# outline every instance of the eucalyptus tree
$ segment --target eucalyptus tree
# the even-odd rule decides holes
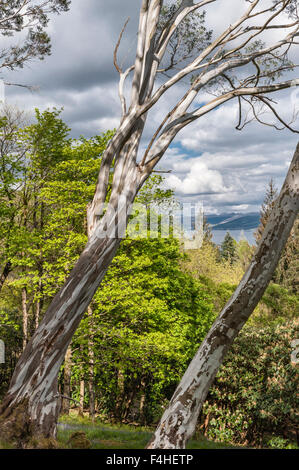
[[[118,50],[124,31],[120,35],[114,54],[114,63],[120,75],[119,90],[122,112],[120,124],[102,156],[102,160],[94,196],[87,209],[89,240],[76,265],[53,300],[18,363],[1,410],[1,435],[14,437],[22,443],[33,433],[48,437],[55,436],[60,404],[57,399],[57,376],[67,348],[94,294],[101,282],[120,244],[136,194],[153,171],[178,133],[188,125],[201,119],[221,105],[232,100],[238,100],[240,112],[238,129],[245,125],[243,109],[249,106],[255,119],[263,122],[259,113],[260,105],[269,108],[281,125],[295,132],[291,125],[278,114],[270,97],[272,93],[299,85],[299,79],[284,80],[281,75],[294,69],[288,55],[296,46],[299,31],[297,2],[293,0],[246,0],[238,2],[235,22],[223,26],[221,34],[214,34],[205,25],[209,18],[203,16],[203,9],[210,6],[215,10],[222,0],[181,1],[141,0],[135,63],[124,69],[118,64]],[[295,212],[298,208],[298,150],[277,205],[259,246],[253,262],[236,292],[204,341],[199,354],[193,361],[162,419],[150,447],[183,447],[194,430],[197,416],[205,395],[227,349],[261,296],[291,228]],[[150,139],[146,150],[140,156],[139,148],[149,111],[159,109],[162,97],[174,87],[183,92],[180,99],[166,114]],[[23,424],[22,430],[16,428],[20,416]],[[209,99],[207,92],[214,93]],[[276,35],[268,34],[273,29]],[[261,286],[254,289],[260,280]]]

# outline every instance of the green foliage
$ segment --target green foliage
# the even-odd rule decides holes
[[[106,423],[97,418],[93,421],[86,417],[79,417],[72,413],[70,416],[61,416],[58,432],[58,440],[60,448],[70,448],[69,439],[71,435],[74,431],[80,432],[84,432],[87,437],[92,444],[92,449],[144,449],[151,438],[153,434],[154,429],[142,426],[133,426],[121,424],[114,425]],[[187,445],[187,449],[212,449],[232,447],[221,443],[216,443],[207,439],[201,435],[197,435]]]
[[[297,294],[299,281],[298,275],[299,269],[299,217],[297,217],[281,257],[277,268],[274,277],[274,281],[289,290],[295,295]]]
[[[299,297],[287,289],[277,284],[270,283],[262,299],[259,310],[255,314],[249,322],[258,325],[266,326],[272,324],[282,324],[290,319],[298,318],[299,314]]]
[[[157,422],[186,368],[217,315],[227,302],[248,265],[254,249],[244,240],[236,243],[228,234],[220,250],[211,242],[209,227],[206,226],[203,247],[183,253],[179,242],[171,237],[161,238],[161,226],[157,231],[157,238],[146,238],[146,229],[143,236],[129,236],[124,240],[92,302],[91,309],[84,317],[73,339],[71,371],[71,398],[83,401],[85,408],[91,404],[90,386],[94,389],[97,411],[101,417],[109,420],[150,424]],[[0,398],[6,390],[18,357],[22,351],[22,289],[26,287],[29,319],[28,336],[32,335],[48,305],[63,283],[86,244],[86,207],[93,197],[102,154],[114,131],[88,139],[70,140],[68,128],[61,118],[61,110],[37,111],[35,123],[20,129],[5,117],[0,122],[1,157],[0,174],[0,219],[1,223],[0,252],[1,273],[9,261],[11,271],[2,288],[0,303],[0,337],[5,341],[7,362],[0,369]],[[294,292],[294,268],[288,276],[287,271],[280,271],[280,284],[271,283],[248,325],[237,340],[224,366],[220,371],[203,410],[202,419],[207,424],[205,431],[209,437],[222,441],[246,442],[274,447],[292,447],[292,438],[285,429],[294,429],[293,394],[297,379],[287,361],[290,340],[296,337],[294,319],[298,314],[298,299]],[[156,207],[175,204],[173,192],[164,186],[164,179],[158,175],[149,179],[138,195],[137,202]],[[297,248],[297,233],[295,229],[285,263],[290,267]],[[59,389],[63,393],[66,383],[62,367],[59,379]],[[81,396],[81,381],[85,380],[85,394]]]
[[[0,339],[5,343],[5,363],[0,365],[0,399],[3,397],[8,387],[10,380],[18,359],[18,356],[22,348],[22,334],[20,326],[20,317],[18,309],[11,307],[10,309],[1,307],[2,302],[0,302]]]
[[[100,392],[99,400],[102,408],[112,417],[151,423],[159,418],[163,402],[170,397],[186,366],[204,337],[214,318],[210,296],[204,291],[203,286],[181,271],[180,262],[183,256],[180,252],[178,242],[173,239],[128,239],[123,242],[106,275],[100,289],[94,297],[92,319],[88,316],[83,320],[74,339],[73,346],[78,351],[78,356],[73,358],[74,362],[82,360],[78,346],[83,344],[87,349],[91,331],[96,360],[97,381]],[[85,349],[85,358],[89,354]]]
[[[186,17],[175,30],[169,42],[168,52],[164,61],[162,69],[166,72],[170,71],[180,64],[198,54],[206,48],[210,43],[212,35],[212,31],[207,30],[205,23],[205,18],[206,14],[204,10],[201,14],[196,12]],[[181,4],[181,0],[172,0],[165,2],[162,8],[156,35],[156,42],[158,44],[163,28],[167,27],[170,29],[172,23]]]
[[[265,197],[261,208],[260,215],[260,225],[255,233],[255,237],[257,242],[261,239],[263,232],[268,221],[276,200],[278,196],[278,191],[272,178],[271,178],[266,189]]]
[[[291,446],[296,442],[296,432],[298,432],[298,372],[291,362],[291,341],[298,336],[299,331],[298,320],[287,322],[283,325],[273,325],[262,328],[245,327],[236,339],[224,362],[209,393],[203,408],[201,419],[204,424],[202,425],[208,438],[224,442],[245,443],[253,445],[274,447],[275,442],[279,448],[284,441],[284,447]]]
[[[22,35],[22,42],[19,40],[7,47],[0,48],[1,62],[0,68],[6,68],[10,70],[20,67],[22,68],[26,62],[35,58],[43,59],[45,55],[49,55],[51,51],[50,39],[45,29],[49,21],[49,13],[58,13],[69,10],[70,0],[53,0],[37,1],[28,0],[24,2],[17,0],[8,0],[0,3],[0,35],[11,37],[24,30],[27,30],[27,35]]]

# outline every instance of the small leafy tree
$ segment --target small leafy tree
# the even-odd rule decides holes
[[[221,258],[225,260],[230,262],[230,264],[233,264],[236,260],[236,250],[237,244],[236,242],[230,234],[231,233],[227,232],[222,243],[220,248],[220,252]]]
[[[274,277],[275,281],[283,286],[288,289],[296,295],[298,292],[298,288],[299,282],[298,278],[299,266],[299,217],[297,217],[293,228],[291,232],[279,263]]]
[[[299,218],[297,217],[288,239],[277,268],[273,277],[274,282],[278,283],[296,293],[298,282],[298,278],[297,274],[299,266],[298,256],[299,248],[298,244],[299,242]],[[271,178],[268,184],[265,197],[260,212],[260,225],[255,233],[255,237],[258,242],[261,238],[268,220],[278,197],[278,191],[272,178]]]
[[[127,420],[150,423],[157,420],[165,401],[165,397],[169,399],[182,372],[213,321],[214,314],[210,298],[203,286],[181,270],[180,264],[183,257],[177,239],[146,239],[140,238],[125,240],[106,274],[102,288],[97,291],[92,304],[93,317],[86,314],[80,325],[72,343],[74,351],[73,357],[74,371],[80,372],[80,363],[84,366],[86,380],[88,379],[89,361],[88,345],[91,336],[94,347],[94,358],[96,393],[99,411],[104,412],[110,417],[120,421]],[[79,346],[84,345],[83,353]]]
[[[22,210],[22,199],[18,190],[22,183],[22,174],[24,173],[25,163],[24,161],[26,149],[19,141],[19,130],[22,125],[25,125],[25,118],[24,113],[6,106],[2,112],[0,119],[0,219],[1,223],[0,240],[0,292],[13,267],[12,259],[19,249],[20,233],[20,217]]]
[[[262,235],[273,208],[276,200],[278,196],[278,191],[273,179],[274,178],[271,178],[268,184],[268,186],[266,190],[266,194],[261,208],[260,215],[260,224],[256,232],[255,233],[255,237],[257,242],[259,241]]]

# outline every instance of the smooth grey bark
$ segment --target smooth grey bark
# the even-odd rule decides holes
[[[236,290],[215,321],[185,373],[172,398],[160,422],[152,439],[146,448],[152,449],[156,448],[175,449],[185,448],[186,442],[194,433],[199,414],[210,387],[231,345],[258,303],[271,279],[290,233],[299,210],[299,143],[277,201],[270,216],[255,254],[250,265]]]

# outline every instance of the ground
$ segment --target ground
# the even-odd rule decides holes
[[[57,441],[58,441],[58,448],[81,448],[104,449],[144,449],[154,432],[154,428],[140,427],[125,425],[114,425],[103,423],[97,418],[94,423],[88,417],[80,418],[74,413],[69,416],[62,416],[59,421]],[[217,443],[208,440],[202,436],[197,435],[188,443],[187,448],[192,449],[204,449],[233,448],[229,444]],[[12,447],[0,442],[0,449]]]

